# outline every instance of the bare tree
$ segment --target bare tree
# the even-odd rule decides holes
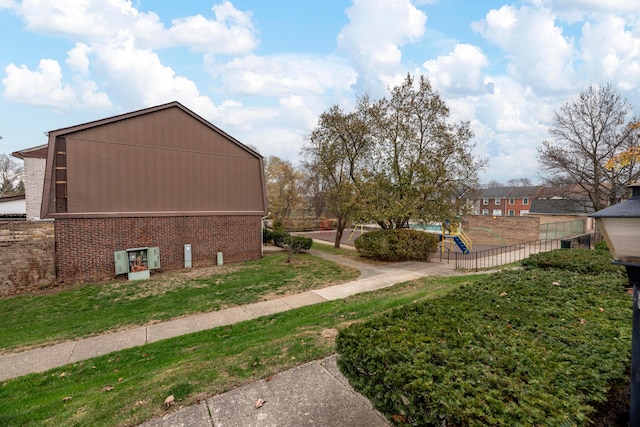
[[[515,178],[507,181],[507,186],[520,187],[532,186],[533,185],[532,181],[528,178]]]
[[[327,210],[336,217],[336,236],[334,246],[338,249],[344,230],[357,213],[360,206],[357,197],[358,184],[362,180],[365,163],[372,147],[370,119],[368,106],[369,102],[368,97],[358,98],[358,106],[355,112],[346,113],[337,105],[332,107],[321,115],[317,126],[309,137],[308,142],[303,149],[305,157],[305,166],[310,173],[315,173],[320,183],[325,199]]]
[[[24,194],[24,185],[22,177],[23,175],[23,168],[7,154],[0,154],[0,197]]]
[[[640,177],[640,169],[637,162],[633,161],[619,168],[607,169],[606,164],[609,159],[630,149],[634,145],[633,130],[628,124],[638,121],[632,115],[632,106],[617,93],[611,84],[602,87],[592,86],[582,92],[572,101],[565,103],[555,115],[554,120],[549,132],[554,139],[544,141],[538,152],[542,175],[547,186],[566,189],[564,196],[570,199],[589,199],[596,211],[617,202],[624,193],[627,185]]]
[[[266,159],[265,166],[265,175],[267,199],[269,204],[269,209],[274,218],[284,223],[290,218],[292,212],[301,206],[303,201],[301,194],[301,175],[288,160],[283,160],[276,156],[271,156]]]

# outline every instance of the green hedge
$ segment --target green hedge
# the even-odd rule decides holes
[[[555,269],[561,269],[591,275],[603,273],[618,273],[623,278],[627,277],[624,267],[618,265],[612,264],[613,259],[611,253],[606,250],[599,250],[593,251],[586,249],[575,249],[567,250],[560,249],[536,254],[522,261],[522,265],[528,268]]]
[[[401,229],[390,229],[386,230],[377,230],[365,233],[356,239],[354,243],[358,254],[363,257],[385,261],[405,261],[409,260],[424,261],[428,261],[437,249],[438,243],[438,239],[436,235],[417,230]]]
[[[616,285],[618,273],[591,275],[557,269],[530,269],[520,271],[503,271],[438,299],[407,306],[362,324],[355,324],[340,332],[337,338],[338,364],[355,389],[369,398],[376,408],[397,425],[440,426],[588,425],[595,404],[606,401],[609,387],[625,379],[630,360],[631,298]]]

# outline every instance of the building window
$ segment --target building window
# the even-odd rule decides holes
[[[489,203],[489,199],[485,198],[483,200],[483,205],[488,205]]]
[[[493,212],[493,216],[502,216],[502,210],[500,209],[494,209]]]
[[[515,216],[515,211],[513,210],[509,210],[508,212],[508,216]]]
[[[501,203],[501,199],[499,198],[495,198],[494,204],[495,203],[496,205],[500,205]]]
[[[523,198],[523,205],[528,205],[529,203],[529,199],[527,198]]]
[[[514,198],[510,198],[509,201],[509,205],[515,205],[515,200]]]
[[[488,216],[489,214],[489,210],[487,209],[483,209],[482,211],[482,215],[484,216]]]

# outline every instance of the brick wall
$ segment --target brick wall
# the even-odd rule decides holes
[[[24,160],[24,172],[25,194],[26,198],[25,202],[26,206],[26,216],[27,220],[39,219],[43,192],[43,186],[46,164],[46,159],[40,158],[34,158],[26,157]]]
[[[9,221],[0,223],[0,295],[4,296],[28,291],[55,281],[54,256],[54,222],[39,222]]]
[[[130,218],[56,219],[55,235],[56,249],[56,271],[58,281],[108,279],[114,277],[114,252],[139,247],[159,247],[162,270],[184,268],[184,244],[192,244],[192,266],[215,265],[217,252],[223,252],[224,262],[233,262],[260,258],[262,242],[261,216],[193,216],[191,217],[146,217]]]
[[[540,219],[536,217],[522,216],[523,217],[495,216],[467,216],[463,218],[462,225],[464,231],[471,239],[473,243],[484,244],[500,244],[503,242],[507,245],[532,241],[539,240],[540,234]]]

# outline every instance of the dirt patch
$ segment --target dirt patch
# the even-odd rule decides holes
[[[240,267],[232,266],[212,266],[208,267],[195,268],[182,272],[177,272],[154,274],[151,280],[145,281],[135,282],[136,291],[133,294],[126,289],[132,287],[132,282],[128,281],[113,283],[105,288],[101,295],[123,292],[122,297],[115,297],[115,300],[121,299],[134,300],[145,298],[150,296],[161,295],[179,286],[188,286],[195,289],[210,286],[210,283],[199,283],[198,279],[208,279],[212,281],[215,276],[220,276],[238,271]]]

